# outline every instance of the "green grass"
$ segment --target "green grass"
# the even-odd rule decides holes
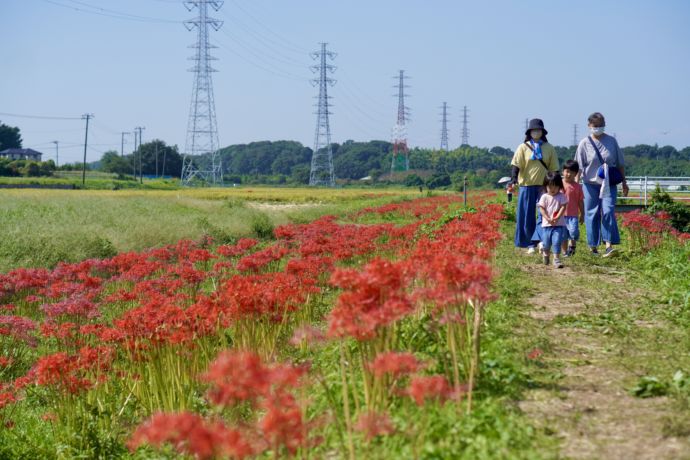
[[[94,257],[101,258],[127,251],[137,251],[174,243],[182,239],[199,239],[208,234],[221,243],[241,237],[267,237],[265,229],[290,222],[306,222],[328,213],[344,213],[366,206],[375,205],[403,198],[406,191],[393,190],[377,193],[367,190],[238,188],[234,189],[188,189],[173,191],[146,191],[20,190],[0,189],[0,273],[19,267],[51,267],[61,261],[73,262]],[[254,204],[266,202],[274,205]]]

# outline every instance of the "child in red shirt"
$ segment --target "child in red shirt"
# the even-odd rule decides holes
[[[562,245],[562,249],[565,257],[570,257],[575,254],[576,244],[579,238],[579,224],[584,223],[584,196],[582,187],[576,180],[579,170],[579,164],[573,160],[567,160],[563,168],[564,192],[568,200],[565,212],[566,236],[563,240]]]

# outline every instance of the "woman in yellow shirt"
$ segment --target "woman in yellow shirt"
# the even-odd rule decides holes
[[[536,242],[540,241],[540,228],[537,224],[537,217],[536,204],[542,193],[544,180],[548,171],[559,171],[558,159],[554,148],[548,141],[546,136],[548,132],[544,127],[542,119],[532,119],[529,123],[524,142],[517,147],[512,160],[512,184],[519,184],[519,189],[517,205],[515,238],[514,242],[516,247],[526,248],[529,254],[534,253]]]

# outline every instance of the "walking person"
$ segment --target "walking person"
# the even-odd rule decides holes
[[[527,254],[535,254],[536,241],[541,241],[541,226],[537,227],[537,202],[542,194],[544,181],[548,172],[556,172],[559,168],[557,155],[553,146],[549,143],[546,137],[548,133],[541,119],[531,119],[527,128],[524,142],[517,147],[512,160],[511,183],[519,185],[516,214],[516,227],[514,241],[515,246],[521,248],[527,248]]]
[[[599,255],[598,247],[603,240],[605,247],[604,258],[614,254],[615,250],[613,245],[620,244],[620,236],[615,215],[615,207],[617,196],[617,184],[622,184],[623,195],[627,196],[629,190],[626,182],[624,155],[618,144],[616,138],[605,133],[605,118],[601,113],[595,112],[588,117],[588,126],[591,134],[579,142],[574,160],[580,165],[584,196],[585,222],[587,237],[587,242],[593,255]]]
[[[550,253],[554,254],[553,265],[557,268],[563,268],[560,256],[562,249],[562,243],[566,236],[566,223],[564,217],[568,200],[564,192],[564,186],[562,178],[557,172],[549,172],[544,181],[545,192],[540,198],[538,204],[538,208],[542,217],[541,224],[543,231],[542,237],[543,247],[543,260],[545,265],[549,265],[550,257]]]

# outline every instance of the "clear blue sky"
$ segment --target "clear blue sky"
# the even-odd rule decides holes
[[[409,139],[412,146],[438,147],[440,135],[439,107],[444,100],[450,105],[450,147],[460,144],[460,115],[463,104],[470,109],[470,143],[474,145],[515,147],[521,140],[525,117],[543,117],[553,144],[570,145],[575,122],[583,135],[588,113],[601,110],[622,145],[646,143],[684,147],[690,145],[690,2],[683,0],[636,1],[588,0],[501,1],[401,0],[227,0],[215,17],[226,22],[221,31],[211,35],[218,47],[214,84],[220,145],[289,138],[312,146],[315,120],[309,54],[323,40],[337,53],[331,124],[333,141],[389,139],[397,110],[392,77],[403,68],[411,78]],[[179,0],[0,0],[0,113],[76,117],[87,112],[96,114],[90,137],[89,161],[98,159],[105,149],[120,149],[120,132],[145,125],[144,141],[159,138],[184,148],[192,85],[188,46],[195,41],[195,33],[186,31],[180,21],[192,17]],[[84,121],[31,119],[0,115],[0,121],[21,127],[25,145],[53,155],[53,140],[60,141],[60,162],[80,160]],[[124,150],[132,148],[131,135]]]

